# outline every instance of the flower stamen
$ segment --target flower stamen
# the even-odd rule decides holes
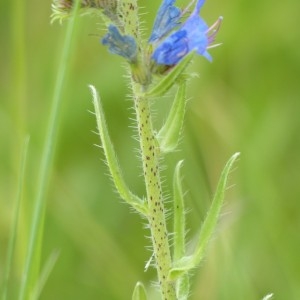
[[[215,23],[210,26],[207,30],[206,32],[208,39],[208,43],[209,45],[215,41],[216,34],[217,34],[220,28],[223,18],[221,15],[215,22]],[[220,45],[219,43],[218,45]]]

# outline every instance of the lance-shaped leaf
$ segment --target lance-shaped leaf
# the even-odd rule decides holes
[[[136,287],[135,285],[134,291],[132,296],[132,300],[147,300],[147,296],[146,291],[144,286],[141,282],[137,282]]]
[[[182,160],[177,163],[174,174],[173,183],[173,203],[174,203],[173,207],[174,221],[173,225],[174,241],[173,260],[176,261],[183,257],[185,254],[185,215],[184,206],[183,193],[181,184],[180,169],[182,165],[183,161]]]
[[[182,128],[184,118],[186,98],[185,99],[186,89],[186,82],[184,81],[180,83],[180,84],[175,98],[167,119],[164,125],[159,132],[157,136],[160,146],[160,150],[163,152],[169,152],[174,151],[179,141],[180,135]]]
[[[122,198],[129,204],[133,206],[136,210],[144,215],[147,215],[147,208],[145,202],[144,202],[130,191],[125,182],[122,175],[113,145],[110,139],[104,115],[99,96],[94,86],[90,85],[91,93],[92,91],[93,100],[95,111],[96,116],[97,126],[104,151],[107,163],[114,183],[117,190]]]
[[[176,84],[178,80],[185,70],[191,61],[194,55],[194,52],[191,52],[185,56],[176,66],[174,66],[172,70],[160,80],[159,80],[155,86],[146,93],[147,96],[151,97],[155,97],[164,95],[170,88]]]
[[[201,228],[199,239],[194,252],[192,255],[183,257],[178,261],[174,263],[174,267],[170,270],[169,275],[169,280],[174,280],[187,272],[198,265],[201,261],[204,255],[205,250],[212,235],[214,231],[218,221],[223,203],[225,191],[228,179],[228,176],[233,164],[239,156],[239,153],[235,153],[229,160],[225,166],[221,175],[217,188],[215,195],[210,208],[207,215]]]
[[[173,189],[174,213],[173,211],[174,217],[174,242],[173,257],[173,261],[177,261],[185,255],[185,214],[184,201],[182,187],[181,182],[180,171],[183,161],[179,161],[176,166],[174,174],[173,183]],[[183,276],[179,278],[176,282],[176,294],[178,299],[183,300],[188,299],[190,285],[189,284],[189,278],[188,274],[184,274]]]

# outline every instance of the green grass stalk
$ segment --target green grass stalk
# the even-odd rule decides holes
[[[19,172],[19,176],[16,201],[14,212],[13,224],[10,236],[8,247],[7,257],[5,270],[2,296],[2,300],[8,300],[8,288],[10,275],[12,267],[13,256],[16,242],[19,217],[20,206],[23,198],[23,189],[25,177],[25,170],[27,158],[28,146],[29,141],[29,137],[27,137],[24,142],[24,145],[22,151],[20,167]]]
[[[12,154],[14,158],[19,155],[19,150],[22,146],[24,135],[23,135],[26,130],[27,125],[26,118],[26,82],[27,74],[26,57],[25,28],[26,2],[16,0],[11,2],[12,18],[12,29],[11,42],[12,56],[11,63],[12,71],[11,80],[13,84],[12,94],[14,101],[11,101],[12,105],[11,108],[14,118],[15,132],[16,136],[13,140]],[[19,160],[13,158],[14,162]],[[17,143],[17,148],[15,144],[15,143]]]
[[[38,279],[38,273],[40,262],[40,254],[42,243],[44,218],[46,205],[45,196],[50,175],[51,167],[53,158],[54,148],[58,130],[58,123],[62,105],[61,96],[66,75],[72,42],[72,38],[74,34],[75,23],[80,1],[77,0],[74,9],[74,13],[69,21],[66,32],[66,36],[62,50],[62,53],[57,76],[52,101],[52,103],[44,147],[43,151],[38,180],[33,214],[29,237],[28,251],[26,256],[23,276],[19,296],[19,300],[25,300],[30,299],[32,291]]]

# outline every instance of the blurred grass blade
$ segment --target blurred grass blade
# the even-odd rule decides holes
[[[76,0],[74,8],[74,13],[68,24],[57,76],[54,91],[46,136],[39,173],[39,179],[37,184],[31,228],[29,234],[29,242],[21,285],[19,296],[19,300],[26,300],[30,299],[32,291],[38,279],[39,275],[40,254],[42,243],[44,219],[46,205],[45,200],[45,195],[49,179],[53,155],[53,151],[58,129],[59,117],[61,110],[61,95],[67,68],[67,64],[69,60],[73,34],[75,25],[75,22],[80,1]]]
[[[155,97],[164,95],[171,87],[173,87],[187,67],[191,61],[194,55],[194,52],[191,52],[185,56],[167,75],[160,80],[158,82],[151,90],[146,93],[146,96],[151,97]]]
[[[54,267],[58,259],[60,253],[57,249],[56,251],[53,251],[47,261],[41,273],[38,281],[32,294],[32,296],[30,300],[38,300],[43,289],[48,279],[50,274]]]
[[[173,211],[174,217],[174,243],[173,260],[176,261],[183,257],[185,254],[185,217],[184,204],[182,188],[181,184],[180,171],[183,161],[179,161],[176,166],[174,175],[173,184],[173,189],[174,213]]]
[[[137,282],[136,286],[135,286],[132,298],[132,300],[147,300],[147,296],[146,291],[144,286],[141,282]]]
[[[121,170],[119,166],[115,151],[109,135],[103,110],[99,96],[94,86],[90,85],[90,87],[92,94],[96,117],[97,125],[98,130],[105,155],[107,164],[109,168],[113,181],[117,190],[122,198],[129,204],[133,206],[136,210],[144,215],[147,215],[147,207],[145,203],[130,191],[125,182],[123,178]]]
[[[22,151],[21,161],[20,166],[16,201],[14,212],[13,224],[12,229],[10,235],[8,249],[6,264],[4,275],[4,280],[2,298],[4,300],[8,300],[8,287],[10,274],[12,267],[13,254],[14,252],[17,235],[17,232],[19,217],[20,206],[23,198],[23,190],[25,178],[25,173],[27,157],[28,147],[29,141],[29,137],[26,137]]]
[[[214,231],[217,224],[223,203],[225,191],[229,173],[234,163],[238,157],[240,153],[235,153],[229,160],[225,166],[221,175],[214,198],[211,206],[205,219],[200,232],[199,240],[194,253],[190,256],[184,257],[174,264],[174,268],[170,271],[169,276],[170,279],[173,280],[183,275],[183,274],[196,267],[201,261],[208,243]]]
[[[169,152],[175,150],[178,144],[183,124],[185,109],[186,82],[184,81],[180,83],[180,84],[174,101],[165,124],[159,132],[157,137],[159,141],[160,145],[160,150],[163,152]]]

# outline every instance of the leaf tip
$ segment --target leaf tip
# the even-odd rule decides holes
[[[142,282],[138,281],[135,286],[132,297],[132,300],[147,300],[147,295],[146,290]]]

